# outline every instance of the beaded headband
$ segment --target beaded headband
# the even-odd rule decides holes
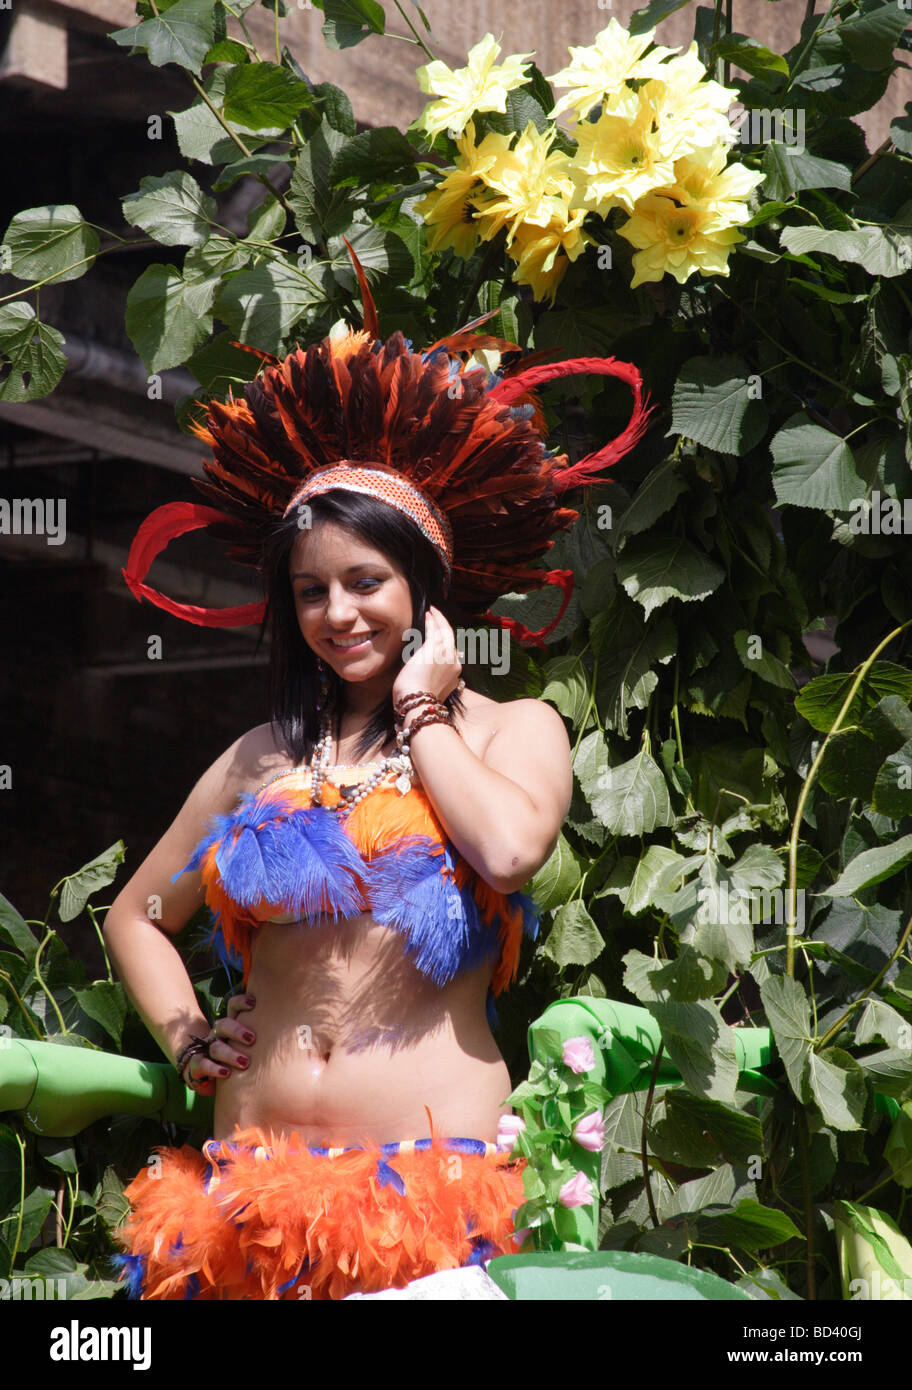
[[[452,576],[453,544],[452,530],[444,514],[414,486],[401,476],[372,466],[367,467],[348,462],[321,471],[308,480],[297,490],[283,513],[284,518],[311,497],[337,488],[376,497],[410,517],[439,554],[444,566],[448,587]]]

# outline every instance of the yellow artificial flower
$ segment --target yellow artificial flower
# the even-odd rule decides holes
[[[685,156],[675,161],[673,183],[669,189],[653,191],[666,192],[684,205],[701,207],[714,213],[719,219],[721,225],[730,225],[746,221],[751,216],[747,203],[750,192],[764,180],[764,174],[739,163],[727,164],[728,145],[721,145],[705,154]]]
[[[417,78],[422,91],[442,98],[428,105],[412,128],[425,129],[431,137],[446,129],[462,131],[473,113],[488,111],[506,112],[506,93],[526,82],[525,71],[528,66],[523,60],[533,57],[534,53],[510,55],[499,68],[493,65],[501,50],[501,46],[490,32],[469,51],[467,67],[452,71],[441,60],[435,60],[417,69]]]
[[[712,147],[721,142],[735,143],[739,137],[726,114],[739,93],[734,89],[725,87],[714,80],[705,80],[707,73],[698,56],[697,43],[693,42],[687,53],[662,64],[660,71],[638,90],[639,100],[652,111],[662,152],[677,157],[692,153],[696,149]]]
[[[697,269],[703,274],[729,275],[727,260],[732,245],[747,238],[731,227],[721,227],[715,211],[697,206],[679,206],[671,197],[651,191],[637,204],[634,215],[617,231],[640,250],[633,256],[634,274],[631,289],[646,281],[658,281],[668,272],[682,285]]]
[[[569,174],[569,158],[559,152],[548,152],[558,130],[553,125],[541,134],[530,120],[513,148],[501,151],[483,175],[483,183],[497,196],[486,199],[479,212],[480,234],[483,240],[489,240],[505,226],[509,227],[506,245],[510,244],[517,228],[522,222],[542,227],[549,225],[561,200],[569,201],[573,191],[573,184]]]
[[[558,86],[569,86],[574,90],[559,99],[549,114],[550,120],[569,107],[573,108],[579,121],[606,96],[617,92],[628,79],[661,76],[661,60],[679,50],[659,46],[644,59],[643,54],[653,41],[655,29],[632,36],[612,17],[607,27],[597,35],[592,46],[570,48],[571,64],[547,79]]]
[[[439,185],[413,206],[432,230],[428,238],[428,249],[435,251],[450,247],[463,258],[471,257],[477,243],[479,230],[474,218],[478,197],[483,191],[482,177],[498,158],[508,151],[511,137],[489,132],[476,147],[474,122],[470,121],[457,143],[458,152],[455,169],[449,172]]]
[[[509,255],[519,263],[514,277],[517,283],[530,285],[536,300],[548,299],[553,303],[557,288],[570,265],[594,239],[581,231],[580,226],[585,214],[584,208],[572,212],[565,203],[558,203],[550,222],[544,228],[525,222],[517,226]]]
[[[576,191],[572,202],[605,215],[612,206],[621,206],[631,214],[639,198],[655,187],[670,184],[674,178],[674,161],[663,154],[657,137],[653,131],[651,108],[640,103],[635,93],[628,93],[612,103],[613,109],[602,114],[597,122],[582,122],[576,129],[578,147],[569,167]]]

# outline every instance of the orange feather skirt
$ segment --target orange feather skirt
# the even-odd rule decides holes
[[[298,1134],[278,1135],[253,1127],[236,1131],[233,1140],[208,1140],[201,1153],[191,1147],[163,1148],[125,1189],[132,1210],[115,1237],[125,1252],[114,1257],[132,1298],[162,1300],[338,1300],[353,1292],[371,1293],[404,1285],[426,1275],[518,1251],[512,1218],[524,1199],[522,1172],[526,1162],[479,1140],[441,1137],[348,1149],[317,1149],[301,1143]]]

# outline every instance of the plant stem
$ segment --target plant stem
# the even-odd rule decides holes
[[[14,1132],[14,1137],[20,1149],[20,1192],[18,1208],[18,1219],[15,1238],[12,1248],[10,1261],[9,1276],[12,1277],[21,1237],[25,1196],[25,1144],[18,1132]]]
[[[807,1119],[805,1111],[799,1107],[797,1111],[797,1123],[802,1182],[806,1241],[805,1262],[807,1295],[808,1301],[814,1301],[816,1297],[814,1262],[813,1208],[811,1200],[809,1166]]]
[[[797,862],[798,840],[805,807],[809,793],[831,739],[840,729],[861,683],[881,651],[912,624],[912,620],[908,620],[882,640],[860,667],[833,724],[825,737],[809,770],[798,799],[789,842],[789,886],[786,928],[787,934],[787,955],[786,972],[789,976],[794,977],[794,930],[797,917]]]
[[[110,961],[105,944],[102,931],[97,920],[96,914],[91,904],[87,903],[86,910],[91,919],[103,953],[108,976],[108,981],[113,984],[114,980]]]
[[[654,1060],[650,1083],[645,1105],[641,1133],[641,1157],[647,1201],[652,1222],[654,1228],[658,1228],[660,1224],[652,1193],[650,1169],[647,1157],[647,1125],[653,1102],[654,1093],[660,1060],[664,1049],[664,1043],[660,1042]]]
[[[477,273],[470,289],[466,296],[457,318],[457,327],[468,321],[470,310],[485,276],[493,261],[496,252],[500,251],[501,235],[499,232],[496,237],[492,237],[480,262]]]
[[[887,137],[877,149],[861,164],[857,170],[853,172],[850,182],[853,184],[865,174],[879,159],[885,153],[891,148],[893,143],[891,138]]]
[[[61,1011],[49,988],[45,982],[39,970],[40,957],[46,944],[56,933],[49,927],[45,936],[37,949],[32,967],[37,982],[45,994],[57,1017],[62,1035],[66,1035],[70,1032],[65,1023]]]
[[[411,20],[408,14],[403,8],[399,0],[394,0],[396,7],[415,36],[415,40],[433,62],[435,56],[417,30]],[[392,37],[401,37],[393,35]]]

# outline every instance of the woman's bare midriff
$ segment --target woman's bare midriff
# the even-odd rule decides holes
[[[495,1140],[499,1115],[512,1113],[505,1101],[511,1090],[509,1072],[486,1021],[485,1001],[496,955],[485,966],[463,974],[443,989],[435,987],[406,957],[402,937],[365,914],[345,921],[324,917],[296,923],[262,923],[255,936],[248,990],[256,999],[256,1007],[238,1017],[257,1034],[249,1049],[250,1067],[216,1083],[214,1137],[230,1138],[236,1125],[298,1133],[309,1144],[332,1147],[386,1142],[430,1136],[429,1110],[435,1135]]]

